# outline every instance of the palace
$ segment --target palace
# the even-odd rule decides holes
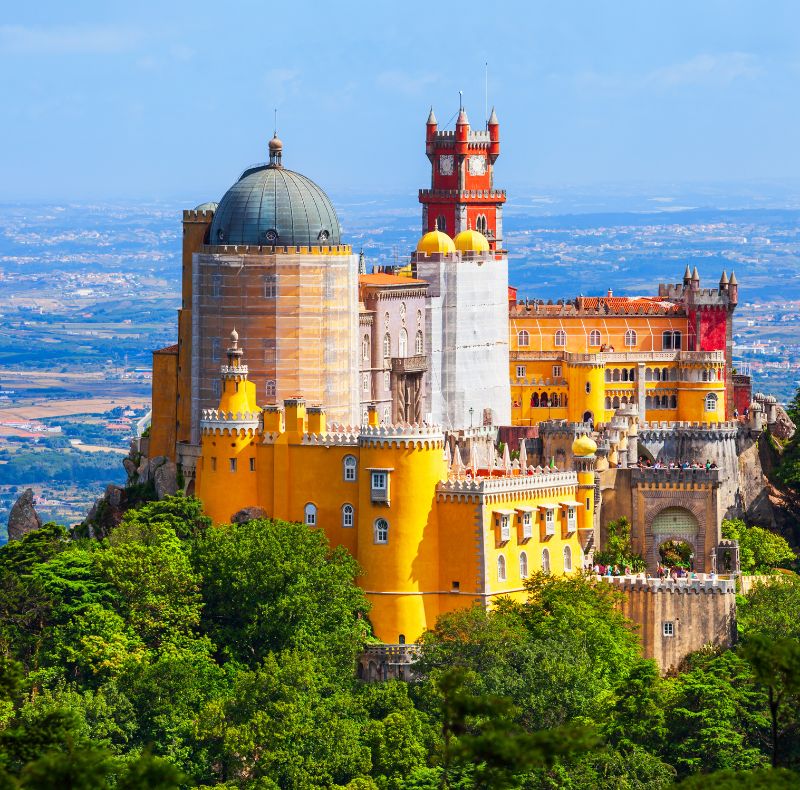
[[[305,523],[352,552],[361,566],[376,636],[388,644],[412,643],[445,612],[477,602],[488,607],[498,595],[523,596],[525,577],[538,570],[562,575],[584,567],[602,541],[607,518],[635,512],[634,543],[652,565],[663,535],[692,541],[698,570],[710,570],[720,539],[721,473],[672,475],[666,489],[656,476],[631,475],[640,456],[666,459],[678,437],[725,469],[735,462],[736,427],[730,421],[734,402],[749,403],[749,380],[733,376],[731,320],[739,296],[736,276],[723,273],[717,289],[700,288],[699,272],[687,270],[680,284],[659,285],[657,295],[582,297],[553,303],[518,298],[508,281],[508,256],[503,246],[502,211],[507,195],[494,186],[494,167],[500,153],[500,127],[494,109],[483,130],[473,130],[462,107],[453,132],[440,130],[432,109],[426,125],[425,150],[431,164],[431,186],[421,190],[422,236],[405,266],[366,272],[366,262],[345,243],[334,207],[318,184],[283,166],[283,143],[275,136],[269,143],[269,162],[248,167],[220,201],[183,212],[182,296],[176,345],[154,352],[152,424],[146,454],[179,464],[187,492],[197,494],[216,523],[249,513]]]

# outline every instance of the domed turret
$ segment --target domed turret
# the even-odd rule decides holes
[[[484,235],[477,230],[468,229],[461,232],[454,237],[453,242],[456,249],[460,251],[485,252],[490,250],[488,241]]]
[[[269,142],[270,163],[247,169],[221,199],[210,229],[209,243],[213,245],[315,246],[334,246],[341,244],[341,231],[337,215],[329,198],[319,186],[301,174],[284,168],[281,163],[283,144],[276,134]]]
[[[573,455],[577,457],[585,457],[594,456],[597,450],[597,444],[587,435],[581,435],[573,442],[572,449]]]
[[[453,253],[456,249],[454,242],[447,234],[441,231],[435,230],[429,232],[422,236],[416,247],[416,251],[423,253]]]

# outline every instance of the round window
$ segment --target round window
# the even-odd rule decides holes
[[[276,230],[270,229],[265,232],[265,238],[269,243],[273,244],[277,242],[279,238],[279,235]]]
[[[324,229],[319,232],[318,236],[318,240],[322,241],[326,241],[329,237],[330,236],[329,231],[328,231]]]

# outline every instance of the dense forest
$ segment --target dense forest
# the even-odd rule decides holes
[[[531,577],[526,604],[505,602],[489,613],[476,608],[447,616],[422,641],[416,681],[363,684],[354,675],[356,653],[370,636],[369,605],[356,583],[359,569],[345,550],[329,548],[322,533],[296,524],[260,520],[211,528],[197,500],[176,497],[128,511],[121,525],[103,539],[77,538],[52,523],[0,549],[0,788],[349,788],[353,790],[434,790],[438,788],[593,788],[796,787],[800,776],[789,772],[800,765],[800,583],[796,579],[759,586],[739,606],[740,641],[735,650],[696,653],[678,676],[661,678],[653,662],[640,658],[638,642],[615,607],[615,590],[585,578]]]

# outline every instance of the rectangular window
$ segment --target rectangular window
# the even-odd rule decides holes
[[[371,498],[372,502],[388,503],[389,500],[388,471],[371,471]]]
[[[574,507],[568,507],[567,512],[567,521],[568,531],[573,532],[576,527],[576,512]]]
[[[562,375],[562,365],[553,365],[552,370],[552,375],[554,379],[560,379]]]
[[[219,298],[221,295],[222,281],[222,274],[212,274],[212,296],[215,298]]]
[[[211,361],[219,361],[220,357],[220,339],[215,337],[211,341]]]
[[[362,376],[362,389],[364,393],[368,393],[370,388],[369,387],[369,374],[365,372]]]
[[[674,636],[674,622],[670,621],[663,621],[663,627],[662,632],[664,637],[670,637]]]
[[[375,490],[385,490],[386,488],[387,476],[385,472],[372,472],[372,488]]]
[[[269,274],[264,277],[264,298],[270,299],[277,297],[277,278],[275,274]]]
[[[249,461],[249,467],[251,472],[254,472],[256,469],[256,462],[255,458],[250,458]]]
[[[212,471],[216,471],[217,465],[217,461],[216,457],[211,457],[211,469]]]
[[[387,369],[384,373],[384,391],[389,392],[391,388],[391,372]]]
[[[526,376],[526,367],[523,365],[517,365],[516,368],[516,378],[520,379],[524,379]]]
[[[591,501],[589,497],[587,497],[586,500],[586,505],[587,513],[591,512]]]
[[[451,584],[451,590],[454,591],[459,591],[460,589],[460,582],[458,581],[452,581]]]
[[[230,458],[229,461],[229,471],[233,473],[237,472],[237,459],[235,458]]]
[[[545,510],[545,532],[547,535],[551,535],[555,534],[555,527],[554,510],[550,508]]]
[[[524,512],[522,515],[523,539],[530,539],[532,536],[532,517],[530,512]]]
[[[500,538],[502,542],[506,542],[510,540],[510,519],[508,515],[500,515]]]
[[[221,394],[221,381],[218,379],[214,379],[212,382],[212,392],[215,398],[219,398]]]

